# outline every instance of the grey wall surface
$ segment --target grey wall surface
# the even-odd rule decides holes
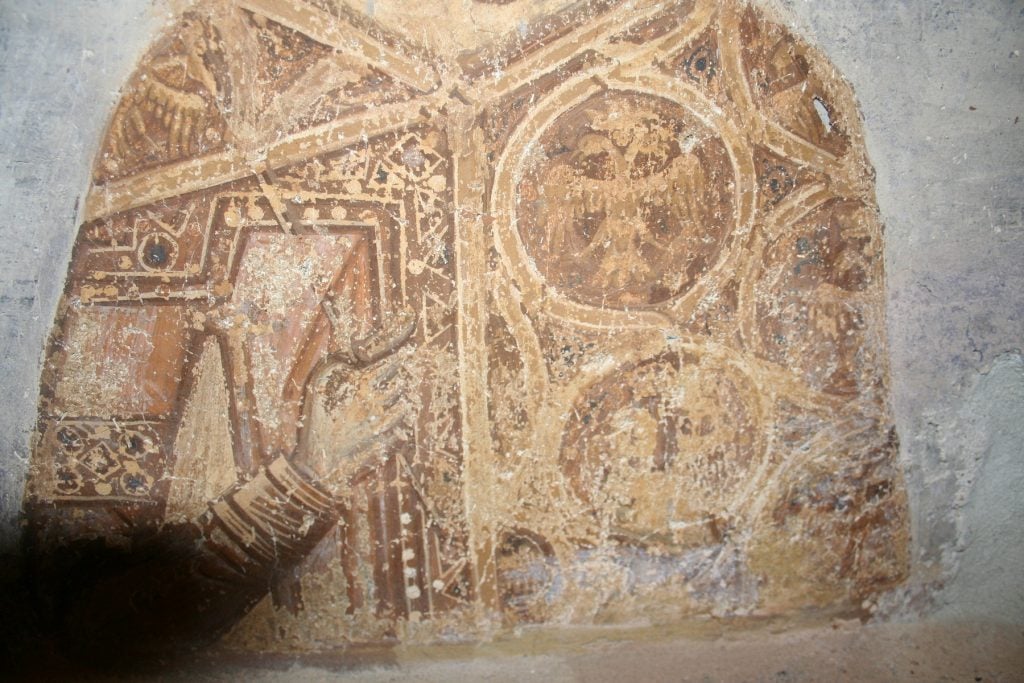
[[[779,0],[804,34],[819,45],[854,87],[862,108],[869,151],[877,173],[877,194],[886,230],[887,298],[894,405],[913,519],[914,575],[910,588],[895,596],[888,609],[912,616],[930,597],[952,616],[981,616],[1024,623],[1024,589],[991,575],[992,584],[976,581],[987,574],[969,564],[982,560],[1019,574],[1024,536],[1024,404],[1020,366],[1024,333],[1024,3],[1010,0],[941,1],[919,0]]]
[[[880,607],[889,618],[913,618],[922,611],[1024,623],[1024,594],[1016,579],[1024,560],[1024,209],[1024,4],[1014,0],[939,1],[915,0],[774,0],[782,17],[823,49],[853,85],[863,108],[869,151],[876,167],[879,204],[887,227],[888,312],[894,404],[913,518],[914,572],[912,580]],[[167,18],[171,0],[8,0],[0,3],[0,329],[0,375],[4,379],[0,420],[0,548],[15,543],[42,352],[63,282],[92,160],[119,88]]]
[[[82,202],[88,186],[90,169],[119,89],[168,16],[166,7],[144,0],[5,0],[0,5],[0,240],[0,407],[0,546],[9,547],[15,540],[28,457],[28,437],[33,423],[43,348],[63,286]]]

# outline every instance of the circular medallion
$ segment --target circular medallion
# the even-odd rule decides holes
[[[516,196],[517,225],[522,242],[542,277],[560,292],[584,305],[620,308],[659,304],[687,291],[717,261],[722,244],[732,227],[734,212],[734,175],[725,144],[715,132],[676,103],[656,96],[626,91],[605,91],[592,96],[559,116],[543,133],[527,157]]]
[[[176,241],[168,234],[161,232],[155,232],[147,235],[143,238],[138,249],[139,260],[146,271],[160,271],[172,269],[177,261],[178,249]]]
[[[691,365],[670,352],[594,383],[577,404],[563,434],[560,462],[577,496],[621,539],[675,545],[707,544],[716,541],[724,529],[722,525],[741,503],[738,499],[760,463],[759,412],[752,385],[746,378],[711,361]]]

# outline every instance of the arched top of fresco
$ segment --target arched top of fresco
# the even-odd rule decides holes
[[[855,97],[823,56],[761,10],[738,1],[474,0],[210,0],[195,3],[150,49],[125,87],[102,142],[44,372],[26,508],[37,548],[55,552],[98,538],[130,550],[141,538],[189,538],[189,566],[202,576],[182,588],[205,611],[182,636],[244,649],[279,650],[480,636],[501,625],[670,621],[701,616],[859,614],[907,573],[906,505],[888,399],[883,303],[882,232]],[[83,585],[83,606],[100,601]]]

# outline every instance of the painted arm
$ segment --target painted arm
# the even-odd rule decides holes
[[[129,552],[99,552],[72,559],[58,578],[73,587],[57,604],[64,648],[76,659],[111,666],[198,649],[218,638],[266,594],[277,575],[296,566],[338,521],[337,502],[343,499],[353,478],[376,465],[410,408],[401,380],[402,365],[411,349],[402,349],[416,325],[399,317],[388,329],[322,361],[307,384],[299,445],[290,456],[277,457],[252,478],[212,502],[207,513],[191,524],[169,525],[134,544]]]

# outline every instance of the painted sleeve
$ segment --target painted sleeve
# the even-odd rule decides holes
[[[331,496],[297,471],[284,457],[275,460],[247,483],[233,490],[211,505],[210,512],[200,521],[208,557],[204,566],[213,571],[216,566],[235,574],[242,583],[255,582],[265,587],[275,569],[293,566],[309,553],[334,522],[334,502]]]
[[[75,658],[105,666],[169,656],[204,647],[230,629],[266,593],[278,574],[294,568],[317,544],[337,520],[333,497],[295,469],[285,458],[278,458],[247,482],[237,486],[213,503],[197,523],[172,525],[134,543],[127,552],[91,554],[65,566],[61,581],[77,581],[78,587],[61,601],[59,621],[67,626],[58,632],[65,650]]]

